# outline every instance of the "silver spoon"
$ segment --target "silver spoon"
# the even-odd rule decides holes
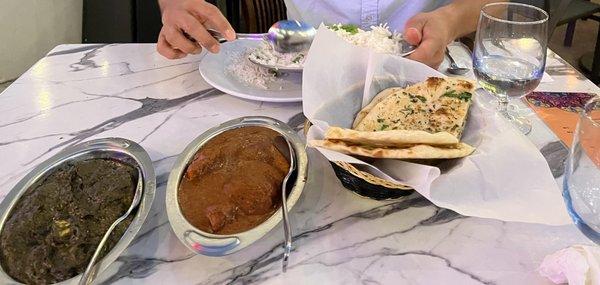
[[[416,50],[417,46],[413,45],[412,45],[405,40],[404,39],[400,39],[398,42],[398,43],[400,46],[400,54],[398,54],[402,57],[405,57],[411,54]]]
[[[126,213],[117,219],[109,228],[104,235],[102,239],[98,245],[83,274],[78,284],[81,285],[88,285],[92,283],[95,277],[96,273],[96,268],[95,264],[97,259],[99,258],[100,254],[110,235],[116,227],[119,224],[128,217],[139,204],[143,193],[143,184],[142,173],[138,168],[138,181],[136,191],[132,202],[129,208]]]
[[[236,39],[244,39],[257,40],[261,40],[259,41],[265,40],[265,35],[267,34],[261,33],[254,34],[246,33],[236,33]],[[228,41],[227,40],[219,31],[212,29],[208,28],[207,30],[212,37],[216,39],[219,43],[223,43]],[[195,41],[195,39],[194,39],[187,35],[188,39]]]
[[[264,40],[270,43],[276,51],[283,53],[304,51],[309,48],[316,34],[316,30],[311,26],[305,23],[297,21],[282,20],[277,22],[270,28],[268,33],[258,34],[252,34],[236,33],[236,39]],[[402,38],[397,42],[400,46],[400,56],[404,57],[410,55],[416,50],[417,46],[412,45]],[[227,41],[220,32],[213,29],[206,29],[220,44]]]
[[[446,47],[445,53],[449,59],[450,61],[450,65],[447,69],[447,71],[451,74],[458,75],[462,75],[468,72],[469,70],[469,68],[459,67],[456,62],[451,55],[448,49]]]
[[[268,42],[273,46],[274,50],[281,53],[300,52],[309,48],[316,34],[316,29],[312,26],[304,22],[289,20],[281,20],[272,25],[267,33],[259,34],[252,34],[236,33],[236,39],[264,40]],[[220,32],[212,29],[206,29],[210,34],[221,43],[225,42],[226,40]]]
[[[285,274],[287,268],[289,256],[291,252],[292,246],[292,235],[291,228],[288,216],[287,201],[287,184],[288,180],[292,174],[296,167],[295,158],[295,153],[289,141],[282,136],[277,136],[274,142],[275,146],[285,157],[289,161],[290,165],[288,172],[284,179],[282,183],[281,189],[282,195],[282,205],[283,223],[285,240],[284,249],[284,253],[282,263],[282,270]]]

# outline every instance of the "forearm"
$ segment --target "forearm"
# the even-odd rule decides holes
[[[497,2],[502,2],[502,0],[454,0],[453,2],[435,11],[441,13],[451,24],[453,35],[452,35],[455,39],[475,31],[477,27],[480,12],[482,7],[487,4]]]

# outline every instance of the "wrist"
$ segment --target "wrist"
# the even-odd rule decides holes
[[[449,43],[462,36],[470,32],[465,30],[466,26],[464,20],[467,15],[464,15],[464,10],[457,6],[455,2],[450,4],[442,7],[433,12],[438,13],[434,17],[439,17],[447,23],[446,27],[448,27],[448,43]]]

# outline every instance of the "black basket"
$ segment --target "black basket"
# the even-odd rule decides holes
[[[411,194],[415,191],[411,187],[404,185],[393,183],[375,176],[369,173],[357,169],[351,164],[343,162],[330,162],[336,175],[344,187],[360,196],[376,200],[384,200],[397,199]]]

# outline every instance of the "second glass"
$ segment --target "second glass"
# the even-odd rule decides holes
[[[578,125],[577,126],[567,162],[563,186],[563,195],[568,211],[578,228],[589,238],[600,245],[600,97],[595,97],[587,103],[580,113]]]
[[[479,85],[495,95],[499,100],[498,111],[519,129],[524,134],[531,132],[531,124],[528,119],[508,110],[509,98],[520,98],[531,92],[539,85],[545,68],[547,44],[548,14],[543,10],[534,6],[517,3],[491,3],[482,8],[478,25],[473,56],[474,72],[478,80]]]

